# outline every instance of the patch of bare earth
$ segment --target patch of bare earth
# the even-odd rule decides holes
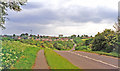
[[[44,50],[40,50],[37,54],[37,55],[34,66],[33,65],[32,69],[49,69],[49,67],[46,60],[44,53]]]

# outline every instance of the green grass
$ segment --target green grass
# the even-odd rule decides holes
[[[32,69],[33,64],[34,65],[36,57],[37,52],[41,49],[37,47],[28,47],[30,48],[26,48],[25,51],[19,59],[18,59],[13,68],[18,69]]]
[[[18,41],[3,41],[2,44],[2,48],[1,48],[2,50],[2,54],[0,54],[2,57],[1,62],[2,60],[2,69],[31,69],[35,61],[36,56],[37,52],[41,49],[40,48],[34,45],[25,44]]]
[[[45,49],[45,53],[46,59],[48,63],[48,65],[49,65],[51,69],[80,69],[69,62],[69,61],[58,54],[52,50],[50,49]]]
[[[100,51],[96,51],[86,50],[76,50],[78,51],[82,51],[87,52],[94,53],[102,55],[110,56],[120,58],[120,55],[119,57],[118,53],[114,52],[109,53]]]

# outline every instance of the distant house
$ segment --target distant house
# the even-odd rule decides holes
[[[28,39],[31,39],[33,37],[28,36]]]
[[[4,35],[3,35],[2,37],[8,37]]]
[[[64,41],[68,41],[69,39],[68,38],[64,38]]]
[[[19,35],[17,39],[22,39]]]
[[[81,37],[84,39],[93,38],[91,37]]]
[[[73,41],[73,39],[69,39],[72,41]]]

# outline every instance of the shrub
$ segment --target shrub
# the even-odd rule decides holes
[[[96,36],[95,34],[95,38],[92,40],[91,45],[92,43],[91,49],[94,51],[100,51],[109,52],[107,53],[114,51],[112,50],[116,47],[117,41],[117,37],[114,31],[109,30],[111,29],[106,29],[104,32],[100,33],[99,32]]]

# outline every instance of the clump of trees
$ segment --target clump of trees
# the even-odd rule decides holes
[[[118,37],[115,32],[110,29],[106,29],[101,33],[97,33],[99,34],[95,35],[95,37],[91,42],[90,46],[93,52],[94,51],[100,51],[109,52],[107,53],[112,52],[115,50],[117,50],[118,45],[117,47],[117,45]]]
[[[54,48],[60,50],[67,50],[72,48],[74,44],[73,42],[69,40],[70,41],[53,41],[52,43]]]

